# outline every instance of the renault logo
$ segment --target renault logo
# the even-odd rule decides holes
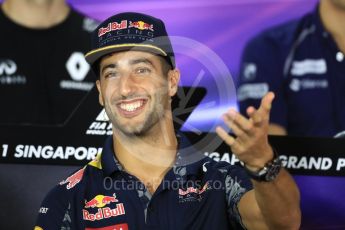
[[[66,65],[67,70],[71,77],[74,81],[83,81],[85,78],[90,68],[89,64],[86,61],[84,57],[84,54],[80,52],[74,52],[70,57],[67,62]]]

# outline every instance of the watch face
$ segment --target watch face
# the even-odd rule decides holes
[[[282,164],[281,160],[277,160],[279,161],[273,162],[273,163],[270,167],[265,177],[266,182],[267,181],[271,181],[275,179],[279,173],[280,170],[282,166]]]

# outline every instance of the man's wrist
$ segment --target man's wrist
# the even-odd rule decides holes
[[[269,148],[266,148],[268,149],[261,152],[266,154],[264,155],[268,155],[264,158],[259,160],[254,161],[256,162],[244,163],[244,164],[247,169],[253,172],[256,172],[260,170],[264,167],[270,162],[271,162],[275,159],[276,155],[277,155],[273,149],[269,146]]]
[[[276,151],[273,150],[273,158],[272,160],[268,162],[262,167],[261,168],[249,167],[245,164],[244,163],[244,168],[248,175],[253,179],[259,181],[264,181],[269,182],[274,180],[278,175],[282,167],[282,161],[283,160],[279,159],[279,156]]]

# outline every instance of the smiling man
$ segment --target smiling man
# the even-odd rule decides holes
[[[138,135],[144,134],[150,130],[153,126],[162,123],[168,117],[164,117],[164,112],[169,109],[170,99],[176,92],[179,75],[178,71],[172,71],[168,76],[173,78],[174,90],[167,95],[165,95],[168,88],[168,79],[161,77],[165,75],[161,66],[164,62],[163,58],[146,52],[132,51],[115,53],[106,56],[101,59],[101,69],[100,74],[102,80],[97,82],[98,89],[100,93],[100,102],[105,108],[108,115],[114,126],[114,131],[118,130],[122,133],[129,135],[133,134]]]
[[[233,150],[246,167],[232,166],[224,162],[216,162],[195,150],[189,142],[175,133],[171,108],[171,99],[176,93],[181,73],[176,69],[173,50],[162,20],[146,15],[137,13],[123,13],[112,16],[101,24],[93,34],[93,48],[85,57],[99,77],[96,83],[99,93],[99,102],[104,107],[113,127],[113,136],[107,139],[102,152],[93,161],[64,180],[49,193],[43,202],[37,222],[36,229],[151,229],[237,229],[241,228],[254,229],[298,229],[300,224],[299,192],[292,178],[283,167],[277,155],[273,153],[267,139],[269,112],[274,95],[270,93],[265,96],[258,111],[252,107],[247,108],[248,119],[236,112],[231,110],[223,116],[225,123],[234,130],[236,137],[229,136],[221,127],[216,128],[218,134]]]

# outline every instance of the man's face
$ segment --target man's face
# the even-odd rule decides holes
[[[159,126],[159,121],[164,118],[167,113],[171,113],[170,99],[176,92],[178,81],[179,79],[175,77],[177,71],[169,71],[168,76],[163,75],[161,58],[146,52],[135,51],[117,52],[103,57],[100,63],[100,80],[96,82],[100,94],[99,97],[100,103],[104,106],[108,116],[112,123],[114,128],[126,135],[144,135],[154,127]]]

